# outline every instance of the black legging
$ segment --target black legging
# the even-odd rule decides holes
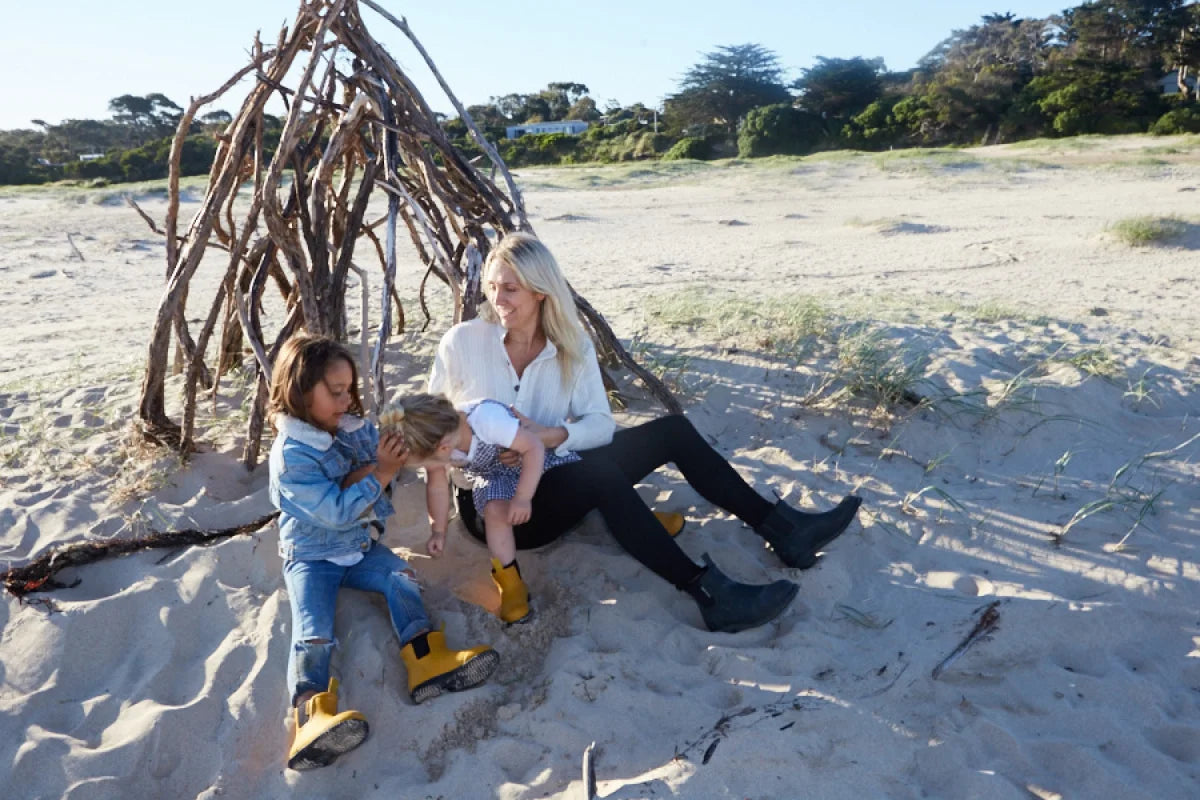
[[[755,528],[767,517],[772,505],[749,486],[721,455],[714,450],[685,417],[676,414],[616,432],[610,445],[579,452],[581,461],[552,468],[544,474],[532,501],[531,520],[514,528],[517,549],[535,548],[554,541],[579,522],[591,510],[598,509],[616,540],[643,565],[681,589],[702,571],[663,528],[632,486],[655,469],[671,461],[704,498]],[[460,516],[469,532],[483,542],[485,538],[468,490],[457,497]]]

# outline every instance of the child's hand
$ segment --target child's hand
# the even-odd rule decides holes
[[[388,472],[397,472],[405,466],[409,454],[403,439],[399,434],[390,433],[381,436],[377,450],[376,458],[379,469]]]
[[[446,533],[445,531],[439,532],[433,531],[427,543],[426,549],[429,555],[436,558],[441,556],[444,552]]]
[[[531,516],[532,510],[530,501],[513,498],[509,503],[509,525],[517,525],[527,522]]]

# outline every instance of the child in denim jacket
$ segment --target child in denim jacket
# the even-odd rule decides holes
[[[395,435],[381,437],[373,424],[363,418],[355,363],[347,350],[329,338],[298,334],[284,344],[273,370],[269,404],[277,435],[270,454],[270,497],[279,510],[280,551],[292,612],[292,635],[288,671],[297,732],[287,758],[291,769],[306,769],[326,765],[365,740],[369,727],[361,712],[337,710],[338,681],[330,676],[336,597],[341,586],[384,595],[407,671],[410,696],[418,703],[444,692],[468,689],[487,679],[499,661],[498,653],[486,646],[457,651],[446,649],[443,633],[433,630],[409,565],[374,537],[394,510],[385,491],[405,462],[404,443]]]

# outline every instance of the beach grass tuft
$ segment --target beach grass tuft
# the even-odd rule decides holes
[[[819,301],[810,296],[796,294],[762,298],[755,300],[733,295],[717,296],[694,289],[648,298],[646,312],[654,322],[672,328],[702,332],[711,340],[724,344],[751,344],[781,354],[794,354],[805,351],[814,338],[826,335],[834,325],[831,314]]]
[[[1162,217],[1138,216],[1118,220],[1109,226],[1108,231],[1119,240],[1132,247],[1141,247],[1165,242],[1183,235],[1187,229],[1187,222],[1175,216]]]

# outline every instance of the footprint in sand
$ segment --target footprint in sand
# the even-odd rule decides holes
[[[936,571],[928,573],[925,577],[925,583],[932,588],[955,591],[965,596],[978,597],[987,596],[995,594],[995,588],[991,581],[983,577],[951,572]]]

